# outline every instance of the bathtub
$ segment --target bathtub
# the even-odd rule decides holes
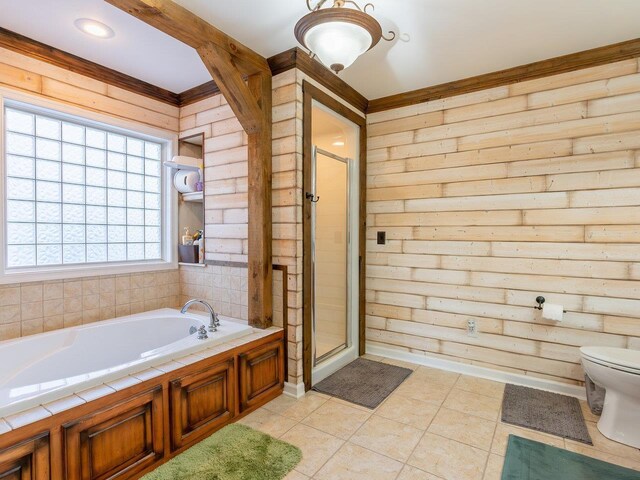
[[[209,325],[209,315],[182,314],[177,310],[167,308],[76,327],[68,328],[8,341],[0,342],[0,417],[12,414],[161,364],[169,361],[252,333],[253,329],[241,321],[220,316],[221,325],[215,333],[208,332],[209,339],[199,340],[196,334],[189,334],[191,326]]]

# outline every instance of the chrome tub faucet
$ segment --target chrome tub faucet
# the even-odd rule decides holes
[[[209,332],[216,332],[218,327],[220,326],[220,321],[217,314],[214,310],[211,305],[203,300],[197,299],[192,299],[185,303],[180,312],[185,315],[191,306],[195,304],[201,304],[209,311],[210,321],[208,329]]]

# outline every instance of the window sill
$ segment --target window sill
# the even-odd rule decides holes
[[[43,268],[36,270],[6,270],[0,277],[0,285],[44,281],[59,280],[77,278],[128,274],[177,269],[178,265],[177,262],[156,261],[158,262],[147,262],[114,264],[80,265],[72,267],[54,268],[49,269]]]

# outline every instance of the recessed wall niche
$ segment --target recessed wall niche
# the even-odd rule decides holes
[[[195,242],[194,235],[199,231],[204,235],[204,175],[203,156],[204,134],[198,134],[179,139],[178,151],[179,157],[189,157],[200,160],[200,169],[201,175],[199,189],[193,192],[179,192],[178,223],[179,228],[177,241],[178,247],[178,257],[181,264],[204,264],[204,243],[199,249],[197,245],[188,245],[186,236],[191,236],[191,242]],[[204,237],[201,237],[200,242],[205,242]]]

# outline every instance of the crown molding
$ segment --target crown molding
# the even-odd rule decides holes
[[[31,57],[62,68],[115,86],[175,106],[180,106],[180,99],[178,94],[143,81],[109,68],[87,60],[6,29],[0,27],[0,47]]]
[[[175,93],[53,47],[6,29],[0,27],[0,47],[31,57],[62,68],[174,106],[184,106],[220,93],[220,89],[213,80],[179,93]],[[364,113],[368,102],[366,98],[316,60],[312,58],[300,48],[293,48],[271,57],[267,60],[273,76],[294,68],[298,68],[325,87]]]
[[[363,113],[367,112],[368,102],[367,98],[362,95],[333,72],[300,48],[296,47],[287,51],[270,58],[269,63],[272,69],[274,75],[291,68],[297,68],[336,95]]]
[[[178,94],[180,107],[191,104],[210,97],[221,93],[219,88],[216,83],[212,80],[182,92]]]
[[[266,59],[273,75],[297,68],[360,111],[369,114],[477,91],[620,61],[640,57],[640,38],[515,67],[390,96],[369,100],[300,48],[295,47]],[[184,106],[221,93],[215,82],[210,81],[179,93],[175,93],[71,54],[0,27],[0,47],[20,53],[77,73],[84,75],[174,106]]]
[[[511,84],[539,78],[634,58],[640,56],[640,38],[570,54],[511,68],[428,87],[412,91],[371,100],[368,102],[367,114],[423,103],[429,101]]]
[[[335,74],[300,48],[296,47],[275,55],[267,59],[271,71],[274,76],[292,69],[297,68],[339,97],[353,106],[361,112],[366,112],[368,101],[365,97]],[[221,93],[214,82],[207,82],[179,94],[181,106],[196,102],[213,95]]]

